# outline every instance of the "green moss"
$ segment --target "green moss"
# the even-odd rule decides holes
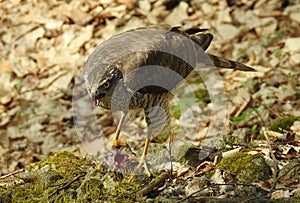
[[[125,182],[113,188],[106,194],[107,198],[106,200],[110,202],[132,202],[136,197],[136,192],[141,188],[140,184],[136,182],[131,184]]]
[[[103,185],[102,181],[96,178],[89,178],[91,179],[84,180],[78,189],[78,197],[79,197],[81,201],[79,202],[90,202],[93,200],[105,200],[103,198],[106,191]]]
[[[97,170],[91,170],[86,176],[80,187],[77,190],[78,197],[76,202],[95,202],[95,200],[104,200],[110,202],[129,202],[135,199],[136,193],[141,187],[141,184],[138,182],[128,183],[128,178],[120,179],[119,176],[121,175],[116,172],[110,172],[105,170],[101,173]]]
[[[52,167],[59,168],[63,166],[63,165],[67,165],[72,163],[80,162],[78,161],[83,161],[78,157],[69,152],[65,151],[60,153],[54,155],[54,156],[48,158],[33,164],[28,167],[28,171],[29,170],[36,168],[41,168],[47,165],[51,166]],[[80,163],[76,163],[78,164]]]
[[[115,178],[117,172],[110,172],[105,168],[101,170],[95,169],[91,161],[84,158],[78,157],[68,152],[62,152],[29,166],[22,176],[22,178],[11,177],[7,182],[13,182],[13,184],[4,184],[4,180],[1,180],[0,185],[0,202],[81,202],[101,202],[105,201],[112,202],[129,202],[136,199],[136,192],[141,189],[141,185],[139,182],[127,183],[128,179]]]
[[[70,202],[70,200],[76,198],[76,194],[69,192],[69,190],[78,188],[81,182],[80,180],[72,182],[70,185],[63,189],[57,191],[57,188],[66,184],[70,182],[77,176],[86,172],[87,168],[90,168],[91,163],[85,159],[81,159],[72,154],[68,152],[62,152],[41,161],[33,164],[27,167],[26,177],[22,177],[19,185],[15,186],[12,188],[9,186],[6,188],[8,192],[4,193],[5,195],[11,194],[11,202]],[[18,180],[13,180],[16,182]]]
[[[290,128],[293,124],[296,121],[300,121],[300,117],[289,116],[291,117],[287,117],[281,118],[276,120],[270,125],[269,130],[272,130],[273,131],[282,133],[283,131],[290,130]]]
[[[269,167],[266,163],[262,155],[258,153],[254,155],[251,155],[246,152],[241,152],[243,153],[238,153],[232,156],[223,158],[221,162],[217,165],[218,168],[223,169],[230,172],[231,174],[235,175],[238,181],[245,183],[250,183],[254,181],[261,180],[265,180],[269,178],[271,173]]]

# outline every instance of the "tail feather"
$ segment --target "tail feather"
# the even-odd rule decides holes
[[[210,44],[213,39],[213,35],[209,33],[203,33],[209,29],[199,29],[201,28],[194,27],[187,29],[183,29],[180,27],[173,27],[172,26],[171,31],[180,33],[181,34],[188,37],[201,47],[204,51],[208,48]],[[241,63],[230,60],[215,56],[215,55],[208,54],[210,61],[205,60],[207,59],[201,58],[199,62],[200,63],[205,64],[208,66],[212,65],[211,62],[217,67],[222,68],[232,69],[244,71],[254,71],[256,70],[252,68]]]
[[[254,71],[256,70],[250,67],[235,61],[230,60],[222,58],[209,54],[208,55],[209,57],[215,66],[220,68],[224,68],[237,70],[246,71]]]
[[[208,48],[210,44],[213,39],[213,35],[209,33],[203,33],[209,29],[199,29],[201,28],[194,27],[187,29],[183,29],[180,27],[172,27],[171,30],[173,32],[179,33],[184,36],[188,37],[201,47],[204,51]]]
[[[209,33],[205,34],[199,34],[191,36],[190,37],[193,41],[199,45],[204,51],[208,48],[210,44],[213,39],[213,35]]]

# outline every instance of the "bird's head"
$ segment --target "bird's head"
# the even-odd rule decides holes
[[[103,75],[102,80],[96,85],[91,87],[91,93],[93,104],[96,106],[100,106],[103,108],[109,109],[111,106],[111,99],[116,86],[120,81],[123,77],[122,72],[115,66],[109,66],[109,67]]]

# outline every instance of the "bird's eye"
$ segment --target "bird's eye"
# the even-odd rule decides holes
[[[107,89],[108,87],[109,89],[110,83],[109,82],[105,82],[103,85],[103,87]]]

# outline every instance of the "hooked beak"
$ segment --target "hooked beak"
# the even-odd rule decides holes
[[[104,94],[97,94],[97,89],[96,87],[92,87],[91,90],[91,95],[92,101],[94,106],[99,106],[100,103],[100,99],[104,96],[106,95]]]
[[[95,94],[92,94],[92,98],[93,104],[94,106],[98,106],[100,103],[100,96]]]

